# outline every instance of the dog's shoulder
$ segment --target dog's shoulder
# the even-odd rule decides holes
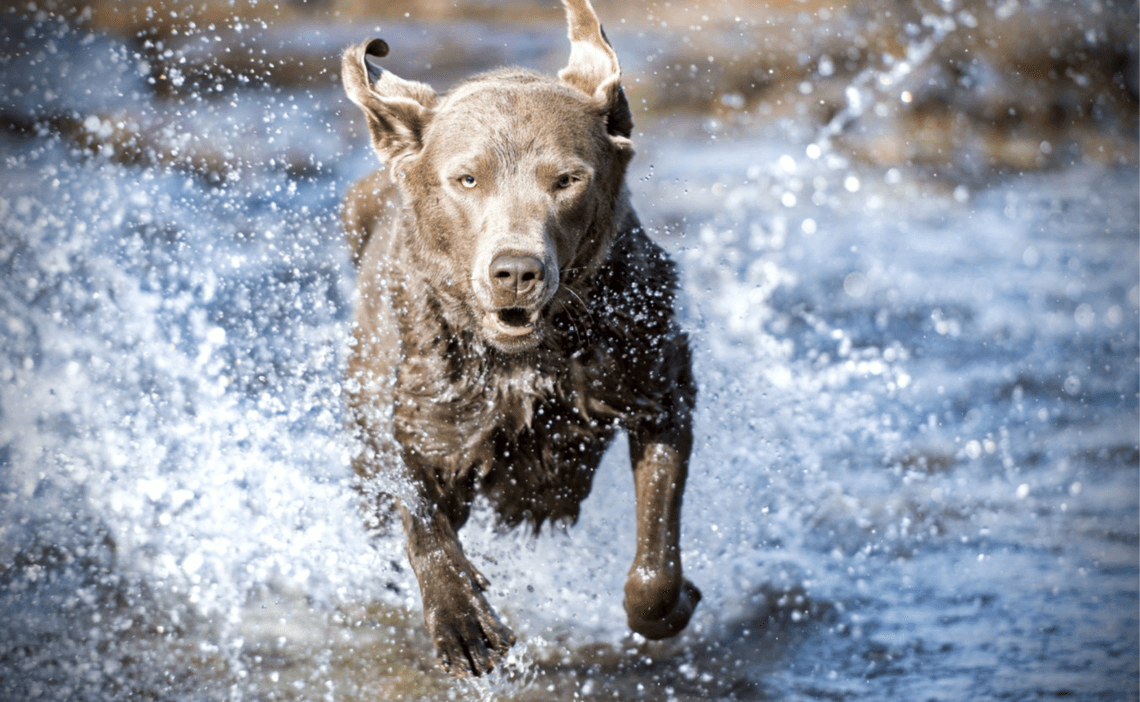
[[[402,205],[399,189],[392,180],[387,169],[381,168],[367,175],[352,185],[343,198],[341,212],[341,221],[344,228],[351,257],[354,265],[360,266],[367,249],[375,237],[386,251],[393,224]],[[379,231],[382,241],[376,236]]]
[[[612,243],[607,259],[599,271],[597,295],[600,303],[608,309],[618,309],[633,314],[635,319],[645,319],[645,315],[640,313],[652,312],[651,318],[671,323],[678,280],[676,265],[668,254],[649,234],[631,208],[627,209]]]

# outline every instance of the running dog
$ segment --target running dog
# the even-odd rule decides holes
[[[637,504],[636,554],[624,588],[628,626],[649,639],[669,638],[685,628],[701,594],[683,575],[679,545],[681,507],[692,440],[692,415],[696,393],[687,338],[674,319],[677,278],[672,261],[646,234],[633,210],[624,180],[631,156],[632,113],[621,85],[618,60],[588,0],[564,0],[572,45],[568,65],[554,78],[511,67],[472,77],[444,94],[379,67],[390,47],[378,38],[350,47],[343,56],[342,77],[348,97],[364,112],[373,148],[387,167],[356,184],[346,196],[343,213],[360,290],[345,389],[350,424],[361,444],[353,465],[372,510],[397,504],[406,536],[406,551],[420,586],[426,624],[442,668],[457,676],[482,675],[492,669],[516,639],[482,594],[490,584],[465,556],[458,535],[477,493],[485,495],[505,525],[527,524],[537,532],[544,522],[575,521],[604,452],[619,429],[628,433]]]

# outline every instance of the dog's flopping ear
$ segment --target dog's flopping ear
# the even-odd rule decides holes
[[[373,147],[382,159],[391,166],[401,159],[415,155],[422,146],[423,135],[438,99],[431,86],[414,81],[405,80],[379,67],[378,60],[390,53],[387,43],[380,39],[372,39],[347,49],[342,58],[342,80],[348,97],[363,110],[367,119]]]
[[[567,13],[571,51],[568,65],[558,73],[558,78],[564,83],[583,91],[595,100],[606,119],[609,133],[614,136],[628,138],[633,130],[632,117],[628,102],[620,83],[621,72],[617,56],[605,35],[595,11],[588,0],[562,0]]]

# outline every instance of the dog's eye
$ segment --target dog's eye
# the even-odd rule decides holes
[[[563,174],[558,180],[556,184],[556,189],[565,189],[577,181],[577,178],[569,174]]]
[[[474,176],[468,174],[460,177],[459,181],[464,187],[469,189],[473,188],[478,184]]]

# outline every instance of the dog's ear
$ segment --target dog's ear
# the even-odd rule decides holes
[[[609,133],[614,136],[628,138],[632,131],[632,117],[628,102],[620,83],[621,72],[617,56],[605,35],[595,11],[588,0],[562,0],[567,13],[571,51],[568,65],[557,74],[561,81],[578,89],[593,97],[606,119]]]
[[[367,119],[373,147],[382,159],[390,165],[399,160],[416,154],[422,146],[423,133],[430,119],[438,98],[432,88],[425,84],[403,79],[379,67],[378,60],[390,53],[387,43],[380,39],[372,39],[347,49],[342,58],[342,80],[348,97],[363,110]]]

